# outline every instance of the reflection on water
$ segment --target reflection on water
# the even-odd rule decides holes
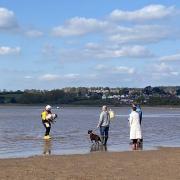
[[[132,150],[143,150],[143,141],[139,142],[138,142],[136,146],[131,142],[130,145]]]
[[[101,110],[101,107],[67,107],[60,109],[55,108],[53,112],[57,114],[58,118],[52,126],[50,134],[52,138],[50,141],[44,141],[43,137],[44,135],[44,128],[41,122],[40,115],[43,107],[37,106],[0,106],[0,158],[17,157],[25,157],[34,155],[51,154],[76,154],[89,153],[89,151],[104,151],[103,146],[90,146],[91,142],[87,133],[88,129],[95,129],[99,118],[99,114]],[[180,135],[180,108],[146,108],[142,108],[143,112],[142,128],[143,138],[143,150],[154,149],[158,146],[175,146],[179,147],[180,143],[179,139]],[[124,151],[131,150],[129,143],[129,133],[128,116],[130,112],[130,107],[113,107],[112,109],[115,111],[116,117],[112,122],[110,126],[108,143],[107,147],[109,151]],[[99,136],[99,129],[94,132]]]
[[[103,145],[99,143],[93,143],[90,148],[90,152],[101,151],[107,151],[107,145]]]
[[[44,140],[44,144],[43,153],[45,155],[50,155],[51,153],[52,146],[52,142],[49,138],[49,140]]]

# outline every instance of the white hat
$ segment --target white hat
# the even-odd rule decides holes
[[[50,105],[46,105],[45,110],[50,111],[52,107]]]

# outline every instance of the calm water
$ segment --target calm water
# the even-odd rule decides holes
[[[96,127],[101,109],[97,107],[66,107],[58,109],[54,108],[54,112],[58,114],[58,118],[55,124],[52,125],[51,133],[52,139],[48,141],[43,140],[43,136],[45,130],[41,122],[40,115],[43,107],[33,106],[22,106],[6,107],[0,106],[0,158],[19,157],[25,157],[37,155],[42,155],[43,153],[58,154],[79,154],[88,153],[97,147],[92,147],[87,133],[88,129],[93,129]],[[155,149],[159,146],[165,146],[180,147],[180,108],[143,108],[143,119],[142,124],[144,141],[143,146],[143,150]],[[111,124],[110,131],[110,136],[107,148],[108,151],[124,151],[131,150],[129,143],[129,129],[127,120],[130,109],[126,107],[120,108],[112,108],[115,112],[117,116]],[[99,134],[98,129],[95,133]]]

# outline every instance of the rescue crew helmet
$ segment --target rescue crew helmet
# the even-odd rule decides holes
[[[45,110],[50,111],[52,107],[50,105],[46,105]]]

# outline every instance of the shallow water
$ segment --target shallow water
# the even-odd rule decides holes
[[[82,154],[97,150],[104,151],[105,149],[101,147],[91,146],[92,144],[87,133],[88,129],[93,129],[96,127],[101,109],[98,107],[66,107],[58,109],[54,108],[53,112],[58,114],[58,118],[55,124],[52,125],[51,133],[52,139],[48,141],[43,140],[43,136],[45,130],[41,122],[40,115],[43,107],[37,106],[0,106],[0,158],[23,157],[46,154]],[[143,110],[143,118],[142,125],[144,142],[143,145],[143,150],[155,149],[159,146],[164,146],[179,147],[180,143],[179,139],[180,135],[180,108],[146,108],[141,109]],[[131,109],[127,107],[120,107],[118,108],[112,108],[116,114],[116,118],[111,122],[110,132],[107,149],[109,151],[126,151],[131,150],[129,143],[129,128],[127,119]],[[98,129],[95,133],[99,134]]]

